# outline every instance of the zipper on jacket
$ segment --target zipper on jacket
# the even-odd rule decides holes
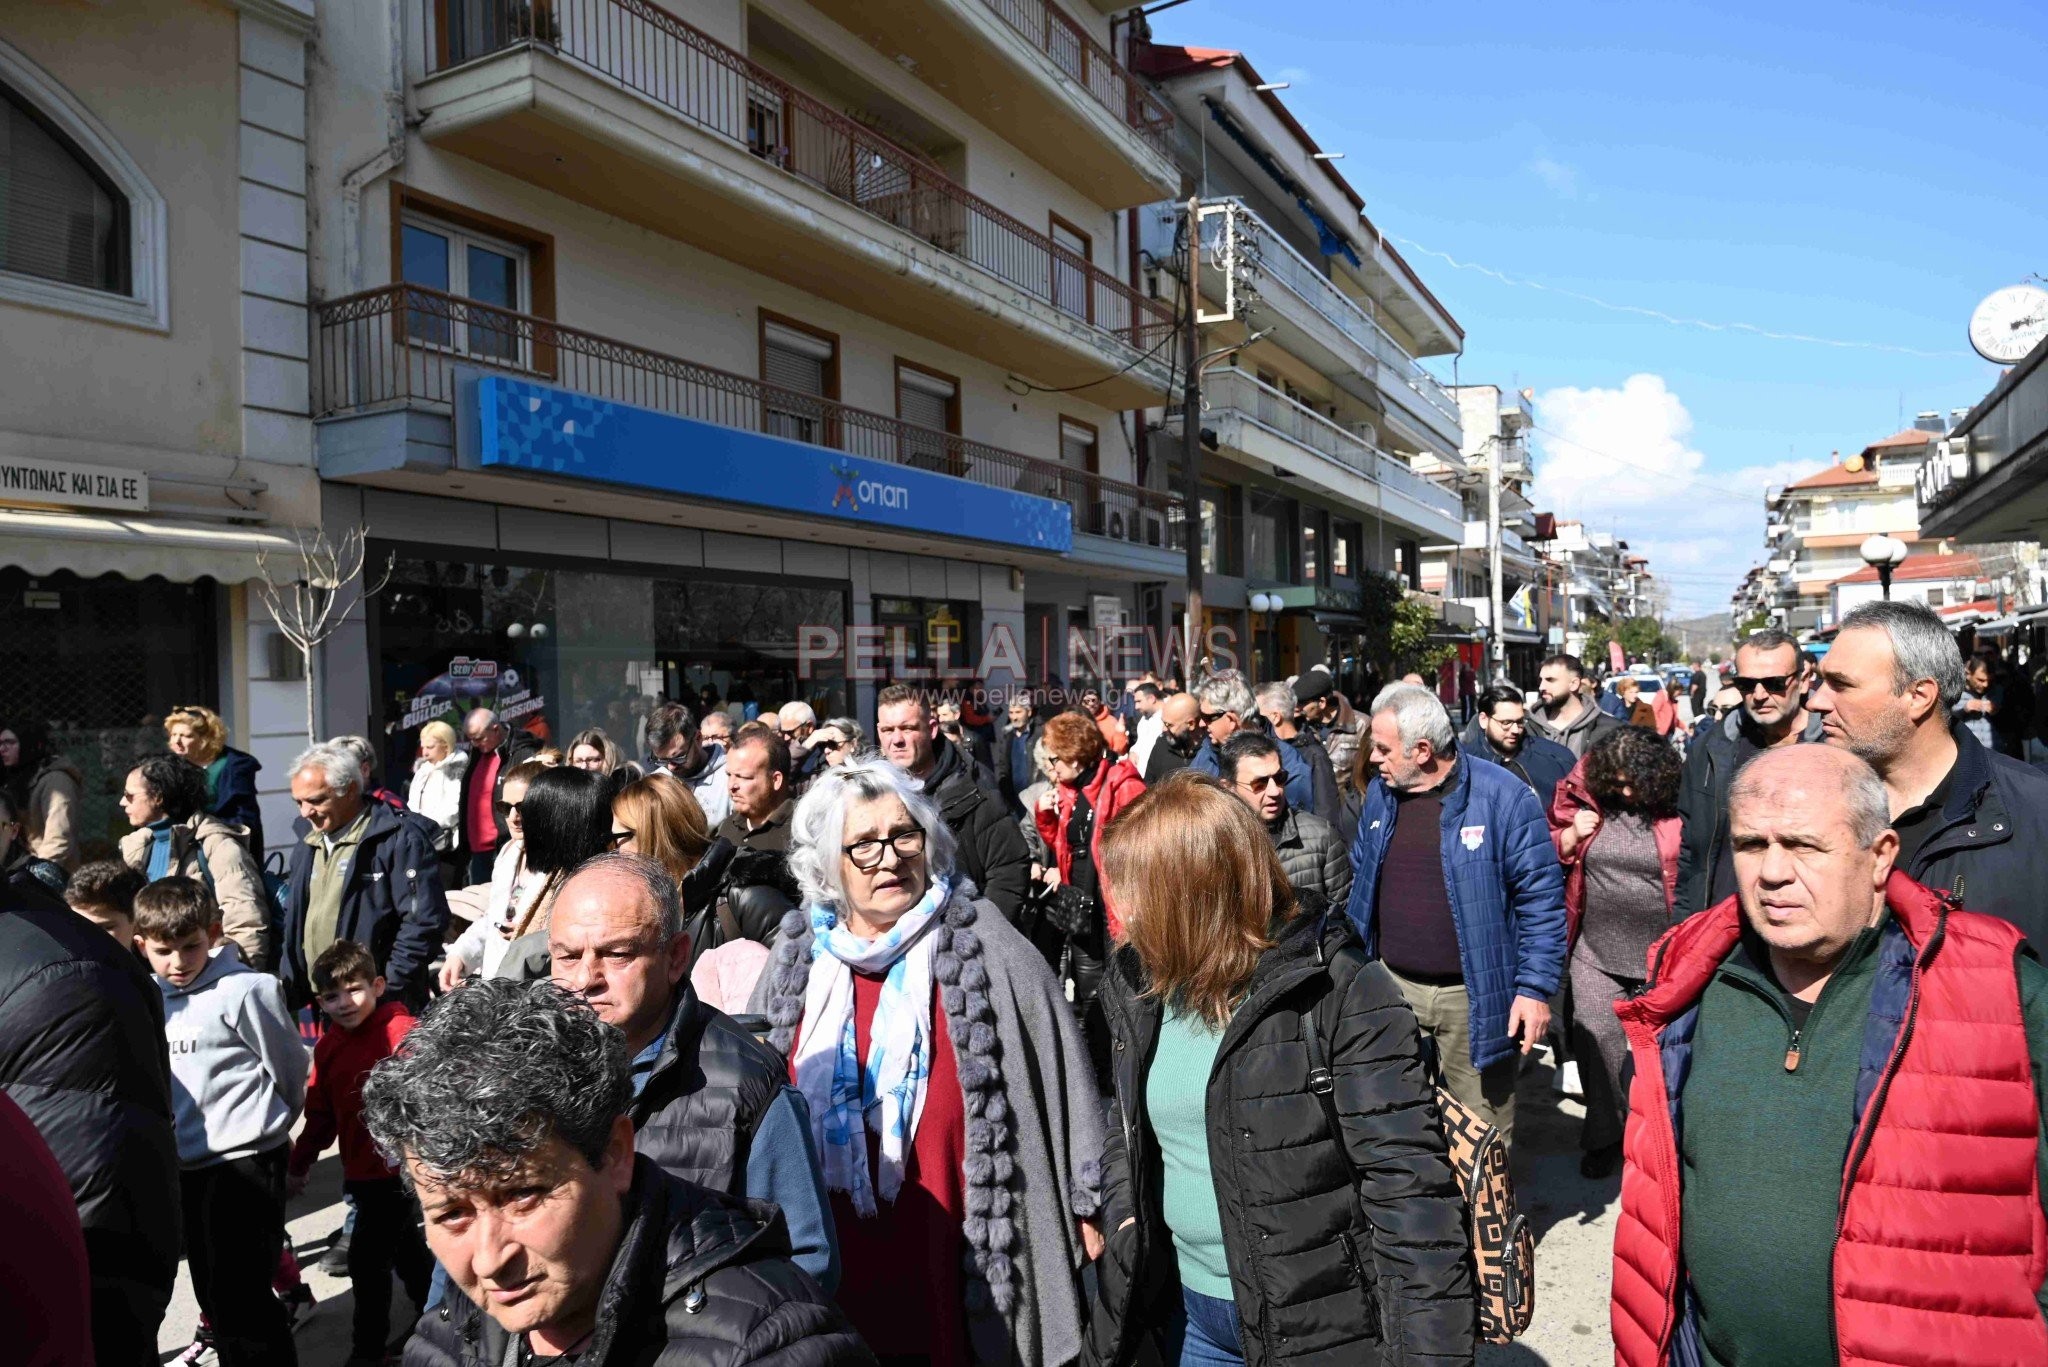
[[[1795,1072],[1799,1067],[1801,1059],[1801,1044],[1804,1032],[1803,1028],[1795,1027],[1784,1059],[1784,1069],[1788,1072]]]

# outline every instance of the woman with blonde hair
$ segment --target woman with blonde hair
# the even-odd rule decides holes
[[[569,766],[601,774],[609,774],[628,767],[628,763],[620,747],[601,727],[590,727],[576,734],[563,750]],[[634,766],[634,776],[638,777],[638,769]]]
[[[714,836],[705,813],[689,787],[663,771],[625,784],[612,801],[611,845],[617,852],[641,855],[659,862],[677,884],[682,896],[686,926],[690,934],[692,966],[720,943],[741,937],[723,934],[715,919],[718,885],[736,849],[730,841]]]
[[[1100,852],[1105,889],[1126,930],[1100,987],[1114,1042],[1114,1093],[1104,1177],[1105,1250],[1098,1263],[1099,1295],[1090,1327],[1091,1362],[1114,1367],[1154,1358],[1170,1365],[1244,1363],[1248,1325],[1268,1350],[1307,1362],[1472,1362],[1476,1311],[1464,1212],[1425,1075],[1415,1019],[1388,971],[1366,958],[1342,909],[1297,901],[1257,814],[1215,780],[1183,771],[1143,793],[1106,831]]]
[[[455,849],[463,778],[470,756],[459,747],[453,726],[435,719],[421,727],[418,752],[408,790],[407,805],[416,814],[432,822],[436,827],[433,843],[435,850],[446,856]]]
[[[264,861],[264,843],[256,777],[262,766],[252,755],[227,745],[226,727],[220,715],[200,705],[185,705],[171,709],[164,721],[168,749],[204,771],[208,803],[203,810],[231,825],[246,829],[246,843],[259,868]]]

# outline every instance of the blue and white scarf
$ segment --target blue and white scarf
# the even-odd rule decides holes
[[[945,880],[935,880],[922,899],[882,936],[863,941],[844,926],[834,908],[807,908],[813,935],[800,1038],[794,1059],[796,1082],[810,1109],[826,1189],[847,1194],[861,1218],[877,1214],[876,1195],[892,1203],[901,1189],[907,1153],[922,1113],[931,1066],[932,938],[927,932],[937,925],[950,890]],[[853,972],[887,973],[870,1029],[870,1046],[865,1063],[857,1057]],[[869,1173],[867,1130],[880,1136],[879,1174]]]

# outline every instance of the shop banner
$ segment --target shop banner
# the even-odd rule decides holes
[[[875,526],[931,533],[1061,553],[1073,548],[1073,513],[1069,503],[880,460],[852,456],[833,449],[637,408],[504,376],[486,375],[473,381],[465,393],[480,465],[574,478]]]
[[[149,508],[149,480],[145,471],[15,457],[0,457],[0,505],[18,504],[147,512]]]

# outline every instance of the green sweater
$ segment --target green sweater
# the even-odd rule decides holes
[[[1146,1079],[1146,1113],[1161,1152],[1163,1214],[1174,1243],[1182,1285],[1201,1295],[1233,1301],[1218,1199],[1211,1169],[1206,1094],[1223,1033],[1197,1016],[1185,1016],[1170,1009],[1164,1014],[1154,1058]]]
[[[1719,1367],[1806,1367],[1833,1362],[1832,1260],[1844,1166],[1853,1136],[1854,1108],[1863,1037],[1875,983],[1876,951],[1886,921],[1855,940],[1797,1033],[1798,1067],[1785,1067],[1795,1037],[1793,1009],[1766,966],[1765,950],[1747,934],[1703,993],[1684,1094],[1680,1141],[1683,1252],[1709,1361]],[[2048,1112],[2042,1065],[2048,1060],[2048,970],[2024,952],[2016,964],[2039,1106]],[[2048,1195],[2048,1151],[2043,1151],[2042,1190]]]

